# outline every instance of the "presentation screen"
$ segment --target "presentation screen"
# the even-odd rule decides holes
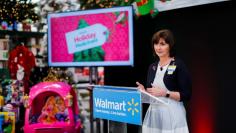
[[[101,9],[83,10],[74,12],[54,13],[48,14],[48,62],[49,66],[116,66],[133,65],[133,11],[132,6],[126,6],[124,7],[120,7]]]

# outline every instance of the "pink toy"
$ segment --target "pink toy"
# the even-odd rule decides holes
[[[68,84],[61,82],[41,82],[30,89],[29,97],[25,103],[28,103],[25,113],[25,119],[24,132],[27,133],[66,133],[79,133],[80,131],[81,124],[79,118],[78,120],[78,115],[79,111],[77,103],[76,95],[73,89]]]

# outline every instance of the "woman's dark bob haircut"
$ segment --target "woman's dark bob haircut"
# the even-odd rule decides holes
[[[152,38],[152,47],[153,53],[155,57],[158,57],[155,52],[154,48],[154,44],[158,44],[158,43],[161,37],[162,38],[163,38],[168,45],[169,45],[170,49],[170,57],[174,57],[175,56],[174,45],[175,41],[174,43],[174,38],[173,34],[170,30],[166,29],[162,29],[164,30],[161,30],[155,33],[154,34]]]

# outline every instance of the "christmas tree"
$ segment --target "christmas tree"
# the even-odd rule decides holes
[[[127,6],[132,4],[135,0],[80,0],[81,5],[81,9],[83,10],[88,9],[103,8],[110,8],[116,6]]]
[[[0,3],[0,21],[5,21],[11,24],[12,23],[16,21],[17,22],[21,22],[27,19],[31,19],[33,21],[39,20],[39,16],[36,13],[34,9],[37,5],[32,3],[31,0],[1,0]]]

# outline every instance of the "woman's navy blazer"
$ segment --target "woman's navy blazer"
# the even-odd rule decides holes
[[[191,78],[186,66],[182,60],[178,58],[174,58],[176,59],[172,60],[169,66],[172,65],[176,65],[176,69],[175,70],[172,74],[168,74],[168,67],[165,73],[164,78],[163,80],[165,85],[169,91],[176,91],[180,93],[180,101],[186,101],[190,100],[191,96],[192,85]],[[156,73],[157,68],[158,66],[159,60],[157,60],[157,61],[150,65],[148,70],[147,81],[147,88],[151,88],[152,86],[151,84],[153,83]]]

